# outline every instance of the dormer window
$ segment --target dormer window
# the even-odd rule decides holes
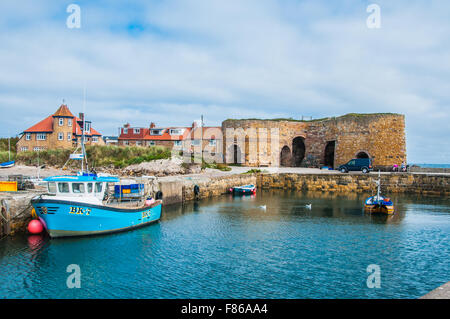
[[[182,129],[170,129],[170,135],[182,135],[184,130]]]
[[[163,131],[162,129],[152,129],[150,134],[153,135],[162,135]]]
[[[140,134],[140,128],[134,128],[134,134]]]
[[[124,128],[123,130],[123,134],[128,134],[128,128]]]
[[[64,118],[59,118],[59,126],[63,126],[64,124]]]

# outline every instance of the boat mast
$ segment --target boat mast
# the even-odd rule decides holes
[[[82,127],[82,137],[81,141],[82,151],[83,156],[82,159],[81,173],[85,172],[84,171],[85,150],[84,144],[84,140],[85,136],[84,137],[85,127],[85,115],[86,97],[86,84],[84,87],[83,110]]]
[[[7,161],[11,161],[10,154],[10,135],[8,132],[8,154],[9,160]]]
[[[380,169],[379,172],[379,178],[377,184],[378,185],[377,192],[377,200],[380,200],[380,182],[381,184],[380,179],[381,175],[380,174]]]

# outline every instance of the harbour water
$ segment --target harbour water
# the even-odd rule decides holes
[[[0,298],[417,298],[450,280],[450,200],[442,197],[401,196],[391,197],[396,207],[396,214],[390,217],[367,215],[362,210],[364,195],[345,195],[280,191],[259,191],[254,197],[235,197],[227,196],[185,204],[164,207],[161,223],[127,232],[93,237],[49,240],[38,236],[27,236],[1,239],[0,244]],[[367,288],[367,267],[374,264],[380,267],[381,288]],[[70,264],[79,265],[81,288],[68,288],[66,282],[71,273],[66,271]]]

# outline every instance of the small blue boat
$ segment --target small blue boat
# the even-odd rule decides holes
[[[15,165],[15,161],[8,161],[6,162],[0,163],[0,168],[9,168],[14,166]]]
[[[377,195],[369,197],[365,200],[364,205],[364,209],[370,213],[377,214],[375,213],[386,214],[393,214],[394,212],[394,205],[390,198],[385,197],[381,196],[380,185],[381,187],[380,171],[379,173],[379,179],[375,182],[377,186]]]
[[[109,183],[120,182],[117,177],[104,177],[80,175],[74,176],[57,176],[46,178],[49,193],[32,198],[31,203],[38,217],[51,237],[84,236],[122,231],[146,225],[160,220],[162,202],[159,200],[147,207],[144,202],[116,202],[108,200],[112,197],[108,193]]]
[[[234,194],[239,194],[246,195],[255,194],[256,192],[256,186],[252,184],[248,185],[230,188],[230,192],[231,192]]]

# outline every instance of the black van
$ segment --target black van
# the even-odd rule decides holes
[[[369,158],[356,158],[358,159],[353,159],[351,160],[347,163],[340,166],[339,166],[338,170],[342,172],[342,173],[346,173],[350,171],[362,171],[363,173],[367,173],[372,170],[372,160]]]

